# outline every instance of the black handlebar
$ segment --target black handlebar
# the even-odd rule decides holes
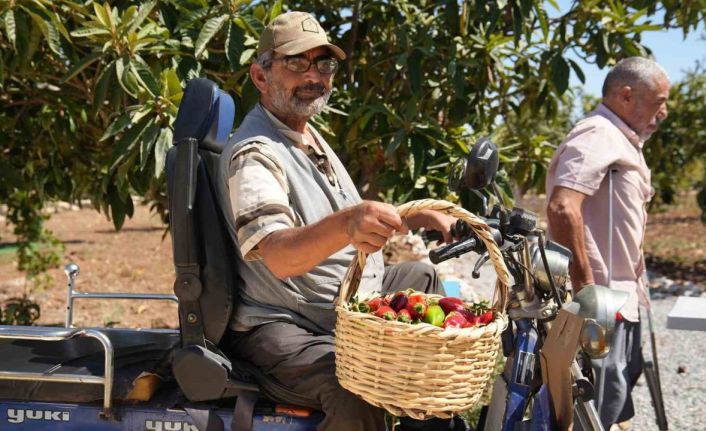
[[[469,237],[462,240],[434,249],[429,252],[429,258],[432,263],[436,264],[452,258],[460,256],[471,251],[477,251],[480,242],[474,237]]]

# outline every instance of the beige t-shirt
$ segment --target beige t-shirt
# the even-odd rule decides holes
[[[624,318],[630,321],[639,321],[638,304],[647,305],[643,274],[645,270],[642,254],[642,246],[647,219],[646,206],[653,194],[649,171],[642,152],[643,142],[635,132],[614,113],[602,104],[585,118],[578,122],[555,152],[548,169],[546,184],[547,197],[550,198],[554,187],[561,186],[586,194],[582,213],[583,217],[586,249],[595,282],[629,294],[628,300],[620,311]],[[608,169],[613,171],[613,219],[612,280],[608,281],[608,250],[609,216]]]

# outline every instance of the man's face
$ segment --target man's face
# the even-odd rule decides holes
[[[285,56],[275,51],[271,66],[265,70],[266,83],[261,90],[261,96],[266,101],[280,114],[287,117],[302,118],[309,118],[321,112],[326,105],[331,94],[334,73],[323,73],[319,72],[316,61],[334,58],[325,47],[318,47],[294,56]],[[290,70],[294,61],[301,66],[311,62],[309,69],[304,72],[298,72]]]
[[[669,82],[664,76],[655,77],[652,87],[645,86],[641,86],[631,90],[631,95],[627,102],[626,117],[626,121],[635,132],[639,135],[642,140],[647,140],[657,129],[660,122],[667,118],[667,107],[666,105],[669,94]]]

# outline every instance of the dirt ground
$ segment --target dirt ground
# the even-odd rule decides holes
[[[88,292],[172,293],[174,275],[170,235],[163,236],[166,228],[157,217],[150,214],[147,206],[136,206],[134,218],[126,220],[121,232],[115,232],[111,221],[106,220],[105,216],[88,207],[77,211],[68,210],[54,214],[46,225],[65,245],[64,263],[74,262],[80,266],[80,273],[77,279],[77,290]],[[74,321],[77,326],[96,326],[111,325],[121,327],[176,327],[178,321],[175,303],[161,301],[110,300],[81,299],[75,302]],[[62,266],[51,271],[53,286],[41,292],[30,292],[32,298],[42,307],[39,324],[50,325],[64,324],[67,287]],[[17,271],[14,253],[3,253],[0,257],[0,303],[8,298],[22,295],[25,290],[23,273]],[[12,240],[10,226],[2,225],[0,229],[0,238],[6,243]]]
[[[64,263],[74,262],[80,266],[80,274],[77,280],[77,290],[89,292],[120,292],[171,293],[174,276],[170,235],[165,235],[165,227],[157,217],[150,214],[147,206],[137,206],[134,217],[126,221],[121,232],[115,232],[112,223],[91,208],[60,211],[52,216],[47,225],[65,245]],[[648,257],[648,267],[673,279],[706,283],[706,227],[700,221],[700,213],[692,195],[681,197],[677,204],[650,216],[645,247]],[[111,325],[122,327],[176,327],[178,320],[174,303],[161,301],[107,300],[83,299],[77,301],[73,319],[76,325],[98,326]],[[14,241],[11,226],[1,223],[0,228],[0,303],[27,292],[41,307],[41,316],[38,325],[60,325],[64,322],[67,288],[63,267],[52,270],[53,283],[51,287],[40,292],[26,290],[23,274],[16,269],[16,261],[12,245]],[[525,201],[524,205],[535,210],[541,209],[541,199],[536,198]]]

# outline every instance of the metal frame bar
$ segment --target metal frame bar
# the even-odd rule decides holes
[[[104,350],[104,377],[80,375],[52,374],[34,372],[0,371],[0,380],[14,380],[60,382],[90,384],[102,384],[104,388],[103,416],[109,419],[112,415],[112,393],[114,365],[113,366],[114,351],[112,343],[105,334],[95,329],[75,329],[13,326],[1,326],[0,331],[0,339],[13,339],[45,341],[59,341],[71,339],[77,337],[87,337],[96,339],[100,342]]]
[[[157,294],[135,293],[92,293],[77,291],[75,288],[75,279],[79,271],[78,265],[72,263],[65,266],[65,272],[68,278],[67,289],[67,300],[65,324],[66,328],[73,328],[73,308],[74,300],[79,299],[124,299],[147,300],[165,300],[172,301],[178,304],[178,299],[176,295],[172,294]]]

